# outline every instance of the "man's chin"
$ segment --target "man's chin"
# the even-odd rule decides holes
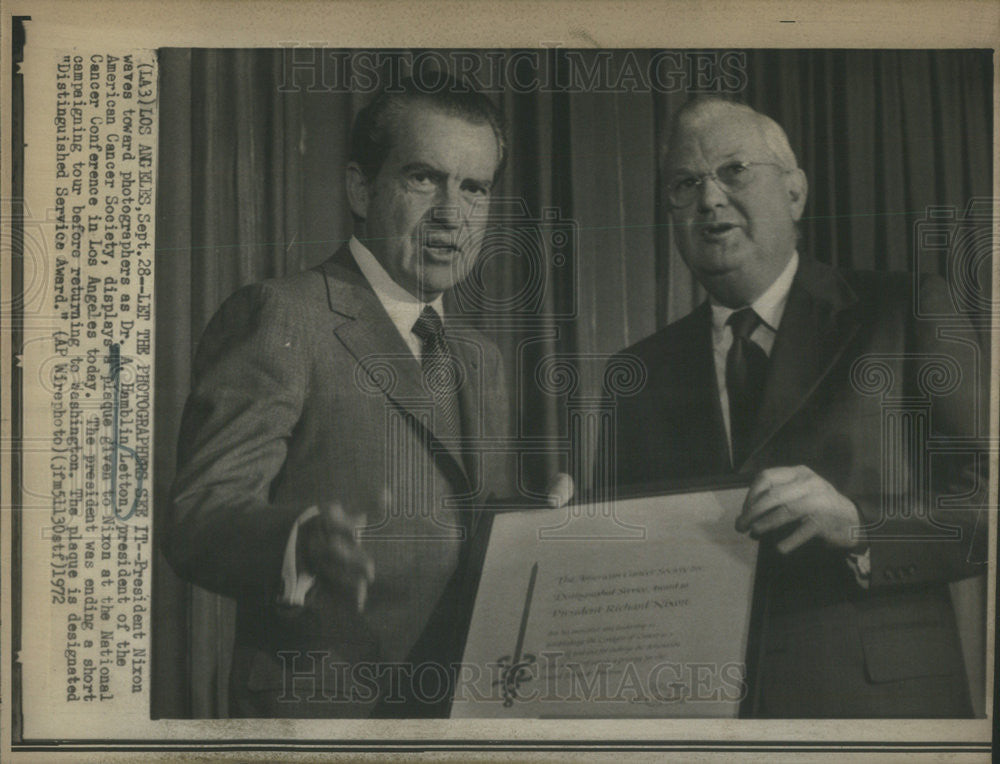
[[[696,271],[699,276],[703,278],[715,280],[723,280],[736,277],[740,272],[744,262],[738,258],[714,258],[701,261]]]
[[[704,259],[699,262],[697,268],[693,268],[694,275],[710,294],[725,304],[734,299],[742,292],[741,286],[746,277],[744,270],[745,261],[741,258],[733,257]]]
[[[749,260],[752,256],[752,252],[744,245],[736,246],[732,243],[722,244],[711,244],[700,242],[694,259],[688,259],[688,263],[699,277],[714,279],[726,279],[738,275],[741,270],[747,267]]]
[[[431,302],[443,293],[454,287],[461,280],[452,275],[449,270],[449,273],[440,275],[436,274],[426,275],[420,279],[419,284],[420,299],[426,302]]]

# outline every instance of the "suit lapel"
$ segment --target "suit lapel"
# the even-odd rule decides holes
[[[805,403],[842,354],[860,325],[852,309],[857,303],[857,297],[834,269],[803,259],[789,294],[788,301],[771,354],[763,400],[754,432],[753,447],[747,461],[751,461]]]
[[[423,385],[421,367],[358,268],[346,245],[320,267],[326,279],[329,308],[345,319],[333,329],[337,338],[357,361],[366,376],[357,383],[380,389],[394,405],[407,413],[443,447],[459,472],[462,482],[468,480],[458,444],[441,442],[434,431],[432,398]]]
[[[483,385],[481,360],[478,356],[478,345],[467,340],[451,339],[449,345],[458,362],[462,366],[463,380],[458,392],[463,423],[462,428],[465,438],[481,438],[483,434],[483,404],[481,393]],[[472,443],[462,451],[466,457],[463,461],[473,491],[478,485],[478,465],[475,456],[476,449]]]
[[[671,345],[674,349],[666,362],[668,366],[663,372],[678,382],[669,394],[685,404],[686,410],[679,414],[687,432],[685,439],[692,449],[698,449],[704,455],[697,460],[709,474],[728,472],[730,462],[729,449],[722,412],[713,354],[711,311],[709,303],[704,301],[695,311],[682,321],[690,322],[680,334],[681,341]],[[705,412],[708,421],[698,419],[694,412]],[[665,401],[668,407],[675,408],[675,401]]]

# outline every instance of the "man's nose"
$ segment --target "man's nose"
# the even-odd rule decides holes
[[[714,176],[705,176],[700,185],[698,199],[698,206],[700,210],[707,211],[718,206],[723,206],[728,203],[728,196],[721,184]]]
[[[443,184],[439,189],[432,212],[432,218],[434,222],[447,227],[459,227],[463,221],[464,215],[462,207],[462,198],[457,185]]]

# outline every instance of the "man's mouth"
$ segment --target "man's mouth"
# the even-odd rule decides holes
[[[448,260],[452,259],[459,249],[456,243],[456,234],[452,231],[428,229],[423,232],[422,241],[422,246],[427,255],[433,259],[444,260]]]
[[[704,223],[699,225],[699,233],[704,240],[711,241],[716,241],[724,238],[731,232],[738,229],[737,225],[731,223],[721,222],[714,222],[712,223]]]

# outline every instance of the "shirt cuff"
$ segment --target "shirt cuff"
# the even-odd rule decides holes
[[[299,572],[297,568],[297,541],[299,525],[319,515],[319,509],[314,506],[306,510],[297,518],[290,531],[283,558],[282,571],[283,590],[278,603],[293,606],[304,606],[306,596],[315,581],[315,577],[307,572]]]
[[[847,557],[847,564],[851,569],[858,584],[864,589],[869,589],[871,577],[871,560],[870,556],[871,550],[869,546],[863,553],[849,553]]]

